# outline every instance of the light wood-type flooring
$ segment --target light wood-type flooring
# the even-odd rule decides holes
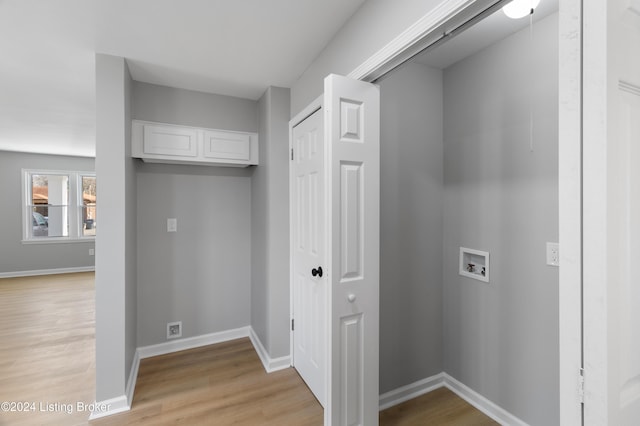
[[[86,424],[89,413],[77,410],[77,402],[91,404],[95,398],[95,330],[94,273],[78,273],[49,276],[0,279],[0,402],[16,403],[12,408],[24,410],[20,412],[0,411],[0,425],[71,425]]]
[[[95,377],[94,296],[93,273],[82,273],[39,277],[0,279],[0,402],[28,403],[29,412],[0,412],[0,425],[88,425],[88,412],[78,411],[78,403],[87,404],[94,402]],[[131,411],[91,421],[90,425],[322,425],[322,409],[295,370],[291,368],[267,374],[249,340],[247,338],[146,359],[141,362]],[[380,425],[485,425],[497,424],[448,390],[443,388],[383,411],[380,415]]]

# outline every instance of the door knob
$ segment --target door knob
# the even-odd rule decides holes
[[[323,275],[323,271],[321,266],[320,265],[317,269],[313,268],[311,272],[313,277],[317,276],[322,277]]]

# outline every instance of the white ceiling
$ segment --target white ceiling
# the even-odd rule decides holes
[[[188,89],[254,99],[258,99],[269,85],[290,87],[365,0],[21,0],[0,0],[0,150],[87,156],[95,155],[95,52],[126,57],[134,80]]]
[[[434,67],[443,69],[465,58],[528,26],[529,22],[529,16],[516,20],[507,17],[501,10],[499,10],[477,24],[439,46],[416,57],[414,61]],[[558,0],[541,0],[533,15],[534,21],[542,19],[558,10]]]
[[[182,88],[257,100],[269,85],[291,87],[336,33],[365,0],[51,0],[0,0],[0,150],[87,156],[95,156],[95,52],[126,57],[134,80]],[[529,19],[511,20],[499,12],[438,48],[421,56],[418,61],[440,68],[444,68],[526,26]],[[557,10],[557,0],[542,0],[533,17],[539,19]]]

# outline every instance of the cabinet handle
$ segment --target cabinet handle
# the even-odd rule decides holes
[[[320,266],[316,269],[312,269],[311,274],[312,272],[312,276],[316,277],[317,276],[322,277],[323,275],[323,271],[321,266]]]

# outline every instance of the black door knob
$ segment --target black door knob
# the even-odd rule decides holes
[[[313,277],[317,276],[322,277],[323,275],[323,271],[321,266],[320,265],[317,269],[313,268],[311,272]]]

